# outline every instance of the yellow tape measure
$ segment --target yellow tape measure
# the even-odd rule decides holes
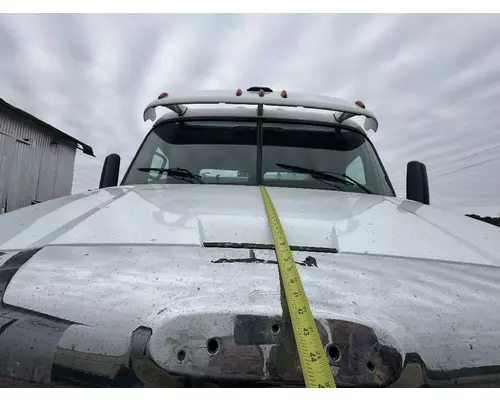
[[[265,187],[260,186],[261,193],[272,233],[280,274],[282,279],[300,360],[306,387],[336,387],[335,383],[309,304],[295,263],[278,215]]]

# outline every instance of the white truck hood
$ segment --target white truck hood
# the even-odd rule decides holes
[[[249,186],[189,185],[141,185],[107,189],[69,196],[8,213],[0,217],[0,250],[16,250],[53,245],[139,245],[202,246],[207,243],[272,245],[272,241],[259,188]],[[291,246],[322,249],[336,249],[342,253],[356,253],[442,260],[500,266],[500,229],[479,221],[445,212],[415,202],[381,196],[317,190],[307,190],[270,187],[268,191],[279,215]]]
[[[272,244],[259,187],[188,185],[164,186],[132,186],[107,189],[58,199],[3,215],[0,220],[0,354],[7,354],[0,366],[0,381],[6,374],[14,379],[52,384],[70,375],[73,384],[82,373],[82,383],[103,376],[106,382],[118,381],[119,371],[132,369],[145,383],[167,385],[165,373],[260,381],[271,380],[293,384],[302,381],[295,352],[290,359],[286,354],[288,331],[283,325],[283,337],[271,335],[270,324],[286,322],[275,255],[272,249],[248,249]],[[332,341],[339,345],[343,356],[333,367],[337,383],[345,386],[384,385],[401,382],[410,362],[425,366],[411,376],[412,382],[471,382],[471,376],[482,380],[500,374],[500,315],[490,311],[500,308],[500,230],[484,223],[405,200],[372,195],[277,188],[268,189],[294,252],[301,278],[325,345]],[[222,349],[215,355],[208,355],[208,339],[216,337]],[[372,362],[377,372],[367,372],[367,362]],[[226,248],[234,244],[243,248]]]

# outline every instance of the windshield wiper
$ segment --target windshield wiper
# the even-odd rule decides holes
[[[373,192],[363,185],[345,174],[335,173],[334,172],[322,171],[296,166],[289,165],[285,164],[276,163],[277,166],[286,170],[289,170],[293,172],[304,173],[310,174],[313,177],[325,180],[328,180],[346,184],[350,183],[356,185],[364,191],[369,194],[373,194]]]
[[[166,173],[170,176],[193,183],[192,181],[185,179],[186,178],[191,178],[195,180],[200,183],[204,183],[200,175],[195,174],[190,171],[189,170],[177,167],[178,168],[138,168],[139,171],[146,172],[159,172],[161,176],[161,173]]]

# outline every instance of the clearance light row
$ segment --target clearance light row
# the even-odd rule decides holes
[[[365,109],[365,104],[361,101],[359,100],[354,103],[360,108]],[[168,97],[168,93],[164,92],[163,92],[158,95],[158,100]],[[288,96],[287,91],[282,89],[281,93],[281,97],[283,98],[287,98]],[[242,89],[238,88],[236,92],[236,96],[240,97],[243,93]],[[264,89],[260,89],[259,92],[259,97],[264,97],[265,93]]]

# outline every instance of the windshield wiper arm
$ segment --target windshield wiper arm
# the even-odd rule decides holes
[[[344,183],[344,184],[349,183],[344,179],[337,177],[325,172],[307,168],[303,167],[288,165],[286,164],[276,163],[277,166],[286,170],[293,171],[291,172],[305,173],[309,174],[313,177],[337,182]]]
[[[333,172],[323,171],[285,164],[276,163],[277,166],[284,169],[292,171],[292,172],[305,173],[309,174],[314,177],[326,180],[334,181],[346,184],[351,183],[357,186],[367,193],[369,194],[373,194],[373,192],[363,185],[347,175]]]
[[[374,192],[369,189],[364,185],[360,183],[356,180],[353,178],[352,178],[345,174],[338,174],[342,176],[347,180],[350,181],[369,194],[374,194]],[[333,174],[335,174],[334,172]]]
[[[139,171],[146,172],[151,172],[151,171],[160,173],[160,175],[165,172],[170,176],[181,179],[186,178],[190,178],[194,179],[200,183],[204,183],[200,175],[195,174],[190,171],[189,170],[177,167],[178,168],[138,168]],[[191,182],[193,181],[188,181]]]

